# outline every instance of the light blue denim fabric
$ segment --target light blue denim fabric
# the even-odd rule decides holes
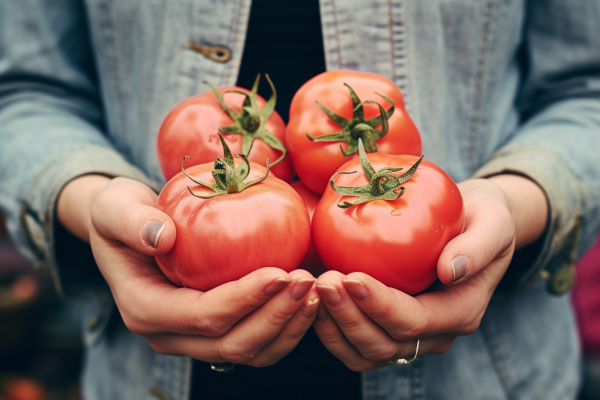
[[[552,284],[558,270],[568,275],[574,259],[592,244],[600,219],[600,0],[321,0],[321,11],[327,69],[343,68],[377,72],[393,80],[403,91],[409,112],[422,133],[425,157],[444,168],[456,181],[510,171],[532,178],[545,190],[550,206],[549,222],[537,260],[517,274],[518,295],[494,297],[477,332],[458,339],[448,354],[424,357],[409,366],[380,369],[363,374],[364,399],[573,399],[578,385],[578,351],[573,319],[567,297],[550,296],[545,286],[559,293],[564,286]],[[125,330],[112,301],[84,277],[95,265],[58,265],[54,242],[54,205],[61,188],[72,178],[88,173],[133,177],[159,190],[164,182],[156,160],[155,141],[159,125],[169,110],[182,99],[207,90],[205,79],[217,85],[234,85],[241,61],[251,0],[3,0],[0,4],[0,209],[7,216],[9,231],[21,248],[42,266],[49,267],[66,294],[97,293],[87,303],[85,337],[87,348],[84,379],[86,400],[187,399],[189,395],[191,359],[155,354],[145,340]],[[218,63],[186,47],[191,44],[227,46],[233,55],[227,63]]]

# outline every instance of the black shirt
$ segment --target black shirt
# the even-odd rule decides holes
[[[325,71],[324,53],[318,0],[253,0],[246,42],[237,86],[250,89],[258,73],[268,73],[276,86],[278,99],[276,110],[287,123],[291,99],[300,86],[315,75]],[[223,373],[211,371],[209,363],[194,360],[191,400],[208,399],[286,399],[290,400],[301,399],[340,399],[349,400],[360,399],[360,375],[350,370],[324,347],[311,327],[294,351],[272,366],[259,369],[237,364],[233,373]],[[266,99],[270,97],[270,88],[263,76],[258,93]]]

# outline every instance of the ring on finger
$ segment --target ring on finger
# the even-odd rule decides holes
[[[418,339],[416,345],[416,349],[415,354],[413,358],[408,360],[403,358],[389,360],[389,363],[396,365],[406,365],[411,363],[417,360],[419,350],[420,340],[421,339]]]
[[[228,362],[226,363],[214,363],[210,363],[211,370],[218,372],[228,373],[233,372],[235,365],[235,363]]]

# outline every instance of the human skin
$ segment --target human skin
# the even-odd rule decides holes
[[[465,203],[465,231],[447,244],[439,258],[437,266],[438,277],[445,286],[436,290],[412,297],[400,291],[386,286],[364,273],[341,274],[335,271],[329,271],[318,278],[317,285],[322,301],[314,327],[323,344],[350,369],[360,372],[389,365],[389,361],[401,358],[410,359],[415,355],[417,339],[420,339],[419,355],[444,353],[449,349],[457,336],[470,334],[476,330],[494,291],[508,267],[515,249],[525,247],[539,238],[545,229],[548,211],[547,200],[543,190],[534,182],[521,176],[505,174],[485,179],[471,179],[458,184]]]
[[[545,195],[539,186],[529,179],[515,175],[500,175],[485,179],[466,180],[458,185],[465,201],[465,231],[447,244],[438,261],[438,275],[445,288],[413,297],[386,286],[365,274],[355,273],[346,276],[332,270],[320,276],[317,283],[322,303],[313,326],[325,346],[347,366],[355,372],[389,365],[389,359],[410,358],[415,354],[416,339],[421,338],[419,354],[442,353],[448,350],[457,336],[469,334],[477,329],[494,290],[507,269],[515,249],[527,246],[540,237],[545,228],[548,209]],[[221,352],[218,340],[209,336],[185,336],[196,329],[185,329],[168,314],[186,304],[208,298],[207,303],[224,306],[205,318],[228,317],[221,330],[212,334],[225,332],[230,344],[243,337],[237,325],[230,333],[229,328],[243,316],[244,311],[230,310],[232,304],[245,301],[251,289],[236,297],[240,282],[253,278],[253,273],[238,282],[227,295],[218,296],[217,289],[226,288],[228,284],[209,292],[183,295],[184,289],[175,287],[166,282],[149,256],[168,250],[172,244],[174,230],[165,227],[155,250],[144,243],[140,235],[142,223],[122,224],[123,217],[136,221],[156,220],[167,221],[168,217],[156,213],[151,205],[155,195],[150,189],[137,182],[120,178],[110,182],[107,178],[90,175],[73,180],[62,191],[57,207],[59,221],[74,234],[91,242],[100,268],[109,283],[128,327],[134,332],[146,336],[153,348],[163,353],[186,355],[208,361],[223,361],[225,357],[213,357]],[[270,365],[293,349],[299,340],[294,334],[305,331],[313,320],[319,296],[313,288],[302,300],[289,307],[288,314],[295,312],[277,333],[261,337],[245,356],[238,359],[227,353],[229,362],[234,359],[254,365]],[[307,272],[298,278],[293,271],[288,278],[283,271],[268,269],[269,279],[259,280],[262,285],[279,278],[294,279],[289,286],[310,278]],[[198,319],[193,314],[212,307],[196,307],[194,302],[193,310],[180,310],[184,321]],[[457,261],[455,272],[451,261],[463,255],[468,260],[463,277]],[[100,235],[94,228],[89,205],[93,205],[96,223],[111,232]],[[163,299],[178,291],[182,296],[163,306]],[[136,196],[134,200],[122,200],[127,192]],[[279,294],[269,301],[262,299],[262,304],[269,304],[283,295]],[[302,319],[302,309],[311,314],[309,318]],[[255,293],[260,293],[259,286],[251,281]],[[138,199],[138,191],[145,193],[146,199]],[[180,335],[169,333],[153,334],[157,331],[184,333]],[[99,202],[105,206],[108,210],[97,209]],[[248,306],[258,308],[260,300]],[[128,290],[140,293],[132,297]],[[137,212],[144,218],[133,218]],[[254,321],[254,316],[243,321]]]
[[[97,264],[108,284],[126,326],[134,333],[145,337],[155,351],[163,354],[184,355],[210,362],[231,362],[260,367],[274,364],[294,348],[311,325],[318,309],[319,296],[314,284],[315,280],[308,271],[296,270],[289,273],[277,268],[262,268],[237,281],[230,282],[206,292],[174,286],[161,272],[154,259],[154,255],[167,253],[174,244],[176,233],[174,224],[168,216],[154,207],[158,196],[150,188],[139,182],[125,178],[110,179],[100,175],[86,175],[70,181],[62,190],[57,203],[57,215],[59,222],[73,234],[90,244]]]

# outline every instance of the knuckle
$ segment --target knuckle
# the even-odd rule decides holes
[[[148,333],[146,329],[143,326],[136,318],[129,315],[122,315],[123,322],[127,329],[133,333],[142,336]]]
[[[279,359],[275,359],[264,357],[256,356],[258,357],[256,357],[249,361],[247,365],[254,367],[260,368],[267,367],[271,366],[275,364],[279,361]]]
[[[374,368],[376,366],[375,365],[369,362],[359,362],[355,363],[347,363],[346,366],[351,370],[355,372],[360,372],[358,373],[366,372]]]
[[[170,355],[170,354],[161,341],[159,341],[147,338],[147,340],[152,349],[157,353],[165,355]]]
[[[202,315],[196,315],[192,317],[192,325],[197,334],[201,336],[210,337],[218,337],[222,335],[227,332],[227,328],[222,323],[218,321],[214,321],[210,318],[206,316]]]
[[[230,343],[224,343],[219,349],[219,356],[226,361],[231,362],[238,364],[247,364],[256,356],[256,352],[248,350],[242,349],[235,345]]]
[[[461,331],[460,334],[464,336],[469,335],[473,333],[479,328],[480,322],[481,321],[473,321],[465,326]]]
[[[391,359],[395,357],[397,353],[397,350],[395,346],[391,344],[389,344],[382,348],[380,347],[364,353],[362,353],[365,358],[371,361],[377,362],[386,361]]]
[[[317,331],[317,334],[319,338],[323,343],[324,344],[334,344],[340,341],[340,334],[324,331]]]
[[[434,350],[429,353],[436,354],[443,354],[449,351],[452,346],[453,342],[454,341],[449,341],[441,345]]]

